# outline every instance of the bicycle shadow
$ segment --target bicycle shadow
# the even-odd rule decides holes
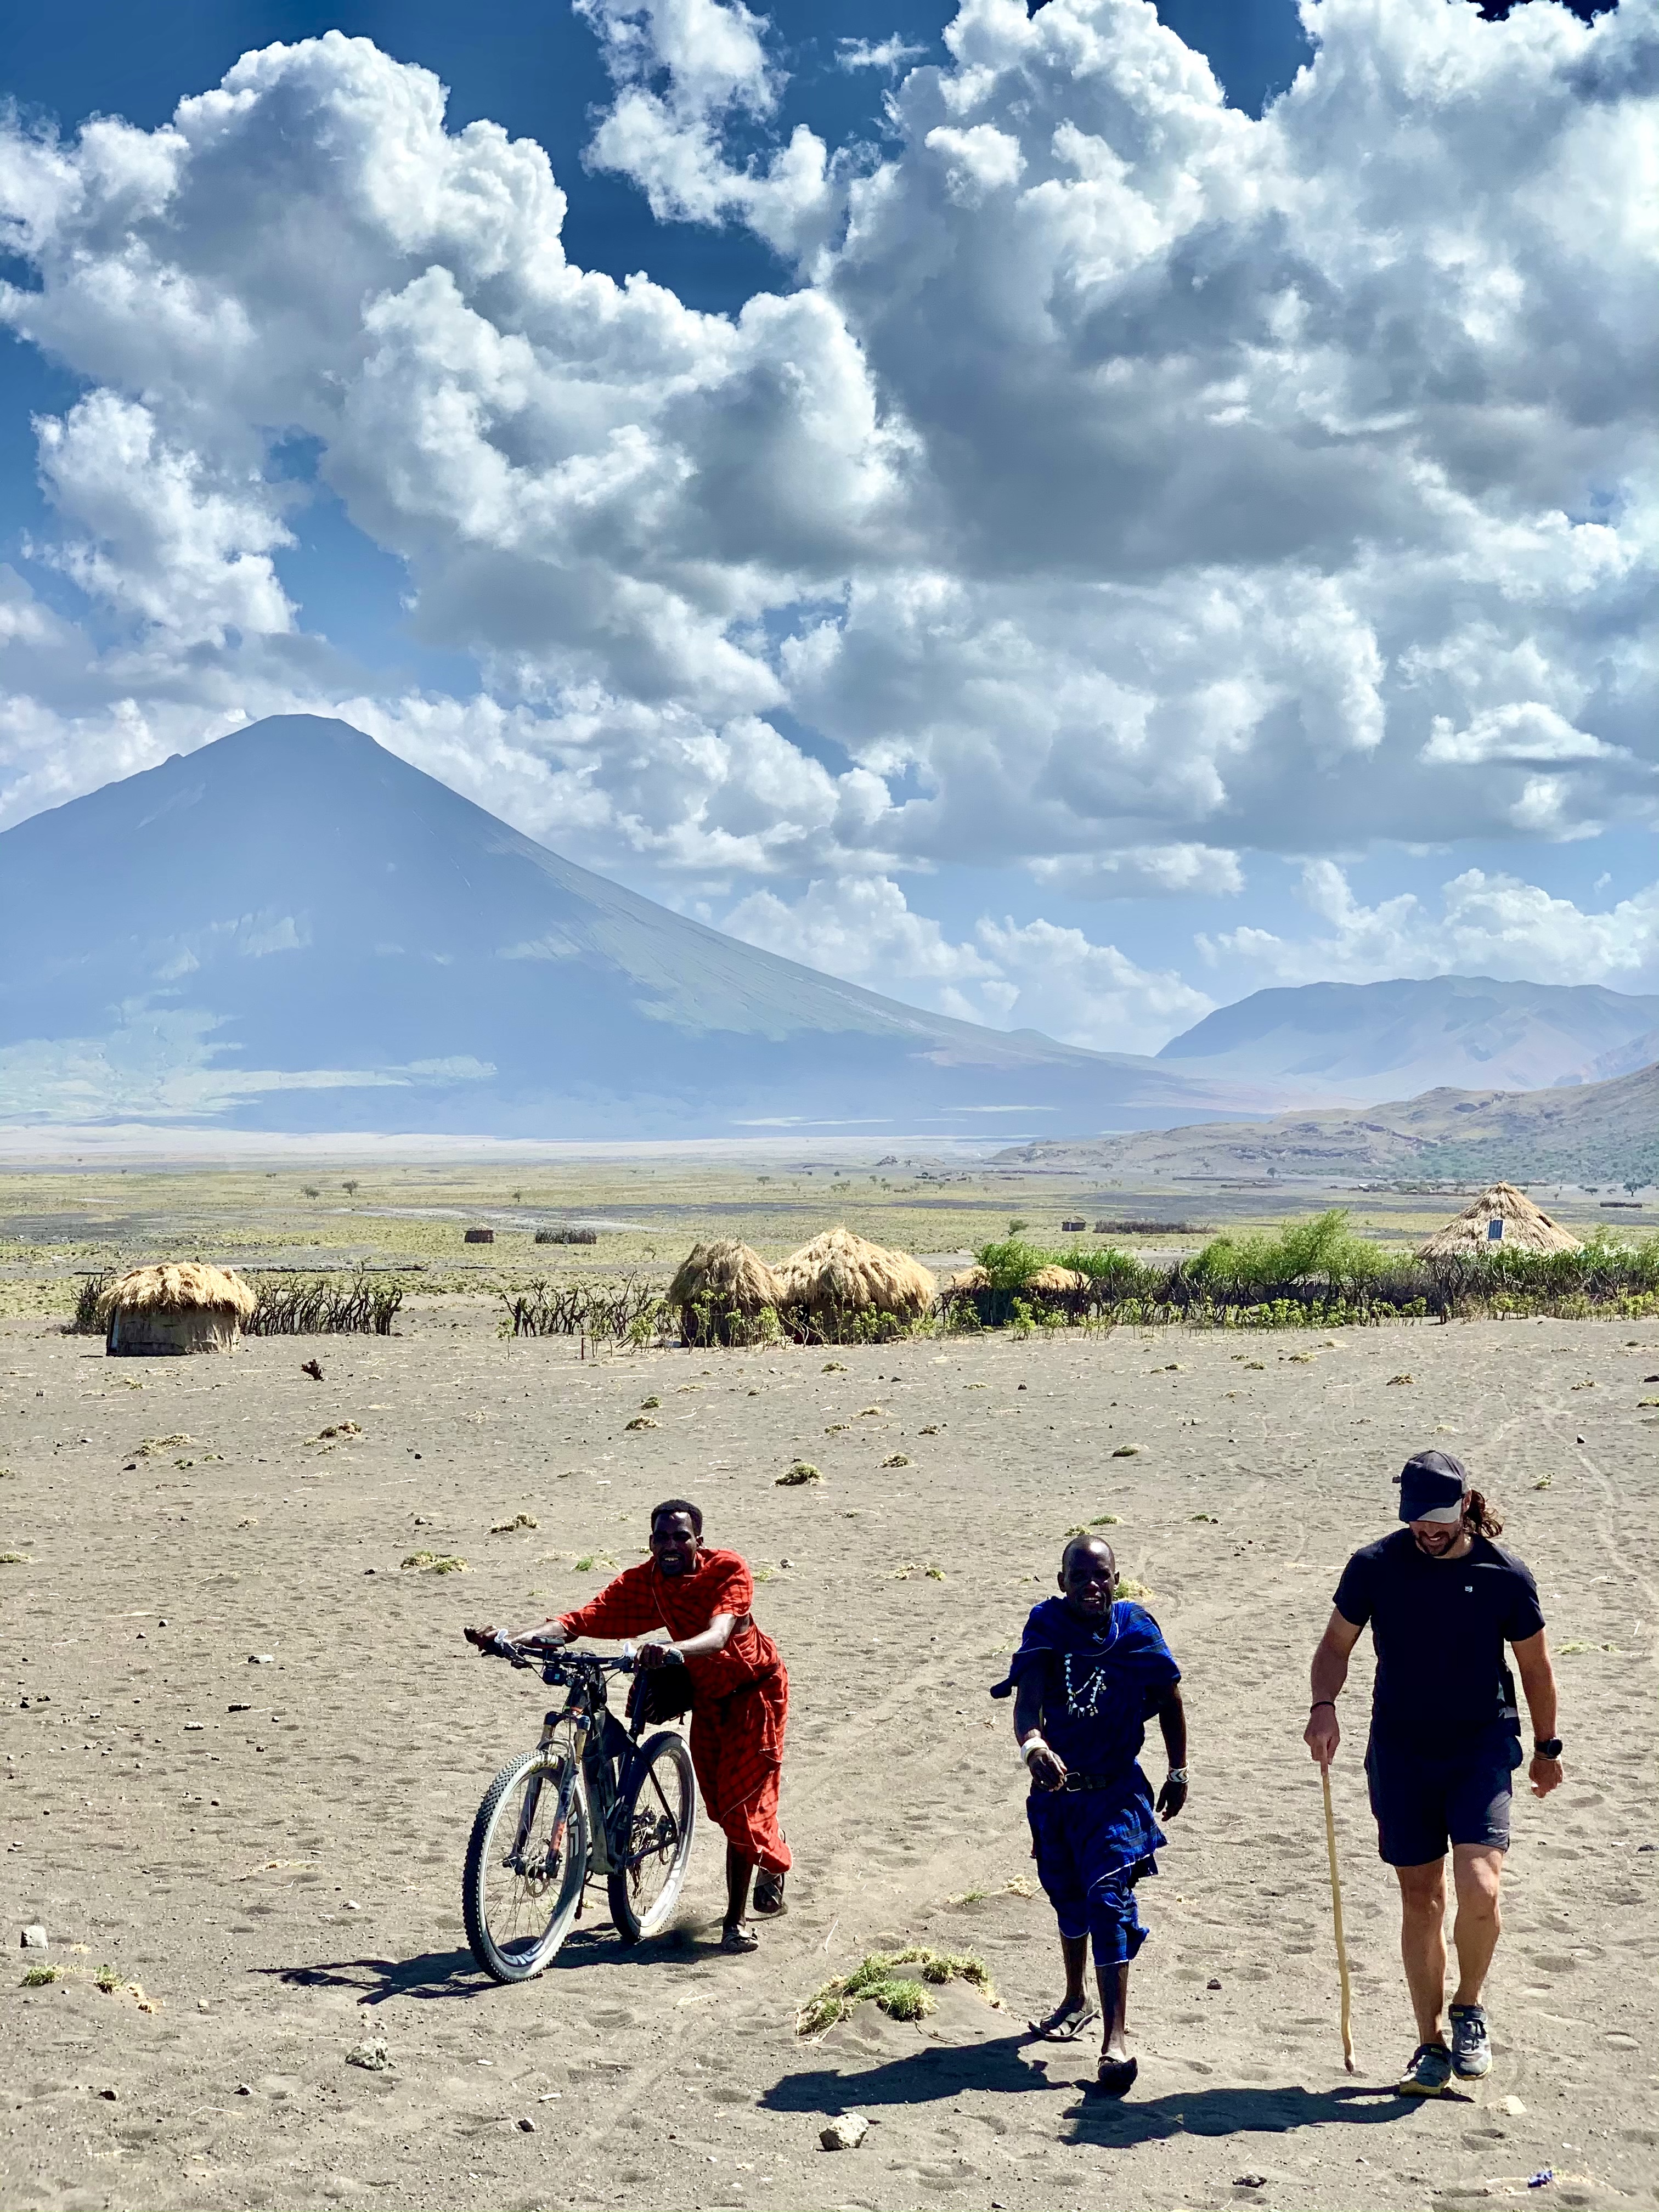
[[[1137,2100],[1105,2098],[1088,2081],[1073,2085],[1049,2079],[1047,2058],[1034,2054],[1030,2036],[1013,2034],[962,2046],[933,2045],[864,2069],[818,2067],[782,2075],[758,2100],[764,2110],[835,2115],[848,2110],[925,2105],[977,2090],[1004,2095],[1077,2087],[1080,2101],[1066,2118],[1066,2141],[1121,2148],[1182,2135],[1217,2137],[1237,2134],[1279,2134],[1312,2125],[1378,2124],[1397,2121],[1417,2109],[1422,2100],[1401,2094],[1395,2085],[1347,2085],[1328,2091],[1310,2091],[1297,2085],[1194,2088]]]
[[[358,1991],[363,2006],[378,2005],[394,1996],[407,1996],[426,2000],[439,1998],[475,1999],[497,1985],[477,1966],[470,1949],[422,1953],[405,1960],[367,1957],[283,1967],[260,1967],[252,1971],[294,1988],[342,1988]]]

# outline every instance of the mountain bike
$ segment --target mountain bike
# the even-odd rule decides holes
[[[539,1743],[504,1766],[489,1784],[474,1820],[465,1859],[462,1897],[468,1942],[481,1967],[498,1982],[523,1982],[547,1968],[581,1911],[587,1881],[605,1878],[612,1920],[623,1943],[633,1944],[659,1932],[670,1917],[684,1881],[696,1821],[695,1775],[684,1738],[670,1727],[641,1738],[644,1711],[626,1729],[608,1709],[608,1679],[635,1671],[631,1650],[618,1658],[483,1635],[469,1628],[466,1638],[482,1651],[540,1674],[544,1684],[566,1690],[564,1705],[546,1714]]]

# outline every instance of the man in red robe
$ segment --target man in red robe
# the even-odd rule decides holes
[[[745,1561],[734,1551],[703,1547],[702,1511],[688,1501],[673,1498],[656,1506],[651,1516],[649,1559],[622,1572],[586,1605],[515,1635],[514,1641],[569,1642],[584,1636],[622,1639],[665,1628],[669,1642],[642,1644],[638,1662],[646,1670],[685,1666],[693,1695],[690,1749],[707,1811],[726,1834],[726,1903],[721,1948],[736,1953],[757,1948],[758,1938],[747,1922],[752,1880],[754,1911],[769,1917],[784,1911],[784,1878],[793,1859],[779,1824],[779,1788],[788,1694],[788,1678],[775,1643],[752,1620],[753,1582]]]

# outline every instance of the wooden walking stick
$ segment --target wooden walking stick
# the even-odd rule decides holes
[[[1352,2033],[1350,1978],[1345,1938],[1342,1906],[1328,1764],[1321,1764],[1325,1826],[1332,1895],[1334,1933],[1340,1984],[1340,2026],[1346,2069],[1352,2074],[1357,2071]]]

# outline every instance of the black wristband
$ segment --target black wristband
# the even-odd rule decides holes
[[[1334,1699],[1316,1700],[1310,1711],[1316,1711],[1324,1707],[1328,1707],[1333,1710],[1336,1710],[1336,1702]]]
[[[1534,1755],[1559,1760],[1562,1748],[1562,1740],[1557,1737],[1540,1740],[1534,1739]]]

